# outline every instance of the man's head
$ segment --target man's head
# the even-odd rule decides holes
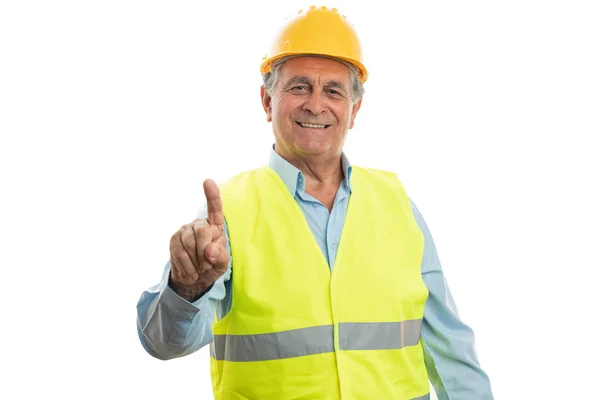
[[[272,121],[278,152],[299,157],[321,156],[334,157],[341,153],[347,132],[353,127],[355,118],[362,101],[363,86],[352,66],[338,60],[317,56],[295,56],[276,64],[269,74],[264,77],[264,85],[261,89],[262,102],[269,122]]]
[[[272,122],[278,152],[301,157],[315,156],[336,157],[341,153],[347,131],[353,127],[355,117],[360,107],[364,91],[363,84],[367,77],[367,72],[362,62],[362,55],[357,35],[353,28],[337,10],[313,6],[305,11],[301,11],[284,25],[276,37],[270,52],[263,60],[261,67],[264,82],[261,91],[262,102],[269,122]]]

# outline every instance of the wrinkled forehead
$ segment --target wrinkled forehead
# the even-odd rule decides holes
[[[281,78],[285,79],[289,79],[293,77],[304,77],[309,80],[314,80],[321,79],[338,81],[347,85],[351,85],[351,67],[347,65],[344,61],[330,57],[315,55],[295,55],[281,60],[280,65],[280,70]]]

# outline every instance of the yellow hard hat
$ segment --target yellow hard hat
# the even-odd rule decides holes
[[[333,8],[311,6],[308,10],[301,10],[282,27],[274,39],[270,52],[264,56],[260,67],[262,75],[268,73],[271,69],[274,62],[283,57],[293,55],[307,54],[327,56],[347,61],[358,68],[360,81],[364,83],[367,78],[367,71],[362,62],[362,53],[358,37],[352,25],[346,21],[346,17],[340,14],[337,9]]]

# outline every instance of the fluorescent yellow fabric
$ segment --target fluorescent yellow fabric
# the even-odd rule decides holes
[[[323,400],[378,399],[412,399],[428,394],[429,386],[420,342],[400,349],[380,350],[340,350],[339,327],[345,323],[388,323],[422,319],[424,307],[428,292],[420,273],[423,244],[423,237],[414,219],[408,198],[394,174],[353,167],[351,182],[352,192],[334,267],[332,272],[313,236],[302,212],[284,184],[274,171],[267,167],[239,175],[220,187],[228,226],[233,262],[232,306],[230,312],[213,326],[214,335],[259,335],[251,339],[261,340],[263,335],[304,328],[333,325],[335,351],[296,357],[258,361],[232,361],[211,359],[211,369],[215,398],[219,400],[276,400],[299,399]],[[229,356],[240,349],[229,348],[224,351]],[[378,299],[378,305],[371,303],[374,298]],[[300,349],[303,343],[294,343]]]

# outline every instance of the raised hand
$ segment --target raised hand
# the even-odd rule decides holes
[[[190,223],[183,226],[171,237],[170,248],[171,271],[169,285],[180,296],[191,302],[197,299],[221,276],[227,271],[229,262],[229,254],[226,249],[223,208],[219,188],[213,180],[206,180],[203,185],[208,209],[208,217],[204,219],[197,219]]]

